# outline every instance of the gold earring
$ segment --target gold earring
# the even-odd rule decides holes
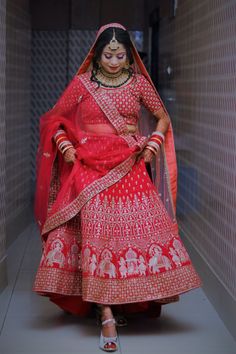
[[[130,64],[129,64],[128,60],[125,65],[125,69],[129,69]]]

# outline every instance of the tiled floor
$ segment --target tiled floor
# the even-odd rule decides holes
[[[36,228],[32,225],[20,236],[8,252],[9,285],[0,296],[0,326],[1,330],[0,343],[0,354],[14,354],[18,353],[31,354],[88,354],[103,353],[98,348],[98,341],[99,329],[95,324],[93,319],[82,319],[65,314],[47,299],[39,296],[31,291],[32,283],[40,258],[40,241]],[[131,354],[236,354],[236,344],[204,294],[202,290],[196,290],[182,296],[180,302],[162,307],[162,316],[158,319],[143,318],[139,320],[135,319],[129,321],[128,327],[119,328],[119,335],[120,349],[118,353]]]

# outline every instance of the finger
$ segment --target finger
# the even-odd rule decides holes
[[[73,160],[72,160],[65,161],[69,164],[74,164],[74,161]]]
[[[65,160],[70,161],[74,159],[75,159],[75,154],[71,153],[69,153],[65,155]]]
[[[141,155],[138,155],[137,160],[138,163],[142,158],[144,158],[143,154],[139,154]]]
[[[136,156],[136,161],[140,161],[139,160],[141,156],[141,153],[138,153]]]
[[[69,157],[65,157],[65,162],[69,163],[73,161],[73,158]]]
[[[70,162],[74,163],[76,160],[76,156],[74,155],[72,155],[69,160]]]
[[[144,157],[144,161],[147,162],[149,162],[151,160],[152,156],[146,155]]]
[[[152,160],[153,156],[152,152],[151,154],[146,154],[144,158],[146,163],[150,163]]]

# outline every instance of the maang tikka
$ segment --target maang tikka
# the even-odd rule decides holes
[[[108,48],[113,51],[119,49],[118,41],[117,40],[115,36],[115,31],[113,28],[113,36],[110,42],[109,41],[109,46]]]

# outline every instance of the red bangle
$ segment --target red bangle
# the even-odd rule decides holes
[[[162,132],[158,131],[154,131],[152,134],[152,136],[158,136],[162,138],[164,142],[165,139],[165,136]]]
[[[153,136],[149,139],[149,141],[153,141],[159,143],[157,144],[162,145],[163,141],[163,139],[161,137]]]
[[[64,142],[62,141],[67,140],[67,138],[64,134],[63,136],[58,136],[55,141],[56,144],[58,145],[59,142]]]

